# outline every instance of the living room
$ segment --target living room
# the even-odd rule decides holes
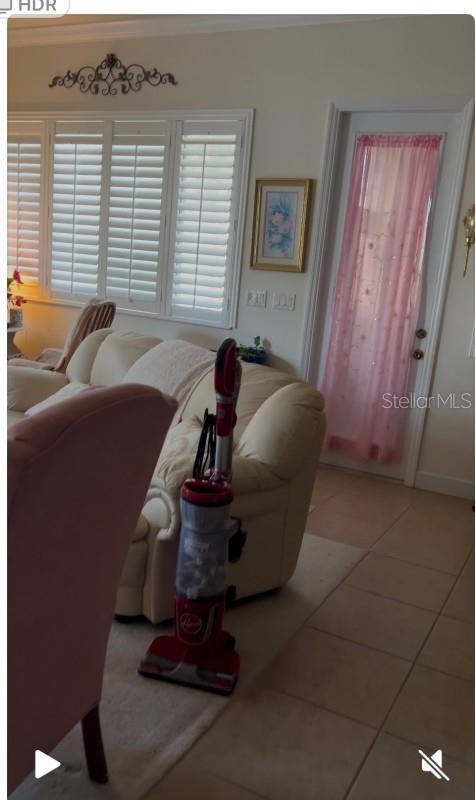
[[[434,15],[136,14],[10,17],[8,24],[8,301],[10,306],[8,396],[12,456],[8,483],[15,487],[8,532],[43,530],[55,565],[38,576],[43,548],[11,549],[10,646],[17,693],[27,695],[21,632],[37,630],[35,585],[44,598],[63,650],[76,662],[67,620],[67,577],[75,549],[53,535],[65,519],[86,516],[96,556],[78,551],[84,571],[77,585],[90,586],[91,614],[104,600],[93,592],[102,570],[110,583],[104,598],[105,636],[90,639],[97,680],[113,613],[102,691],[51,726],[39,701],[33,726],[25,716],[29,703],[10,702],[11,793],[18,800],[64,797],[172,798],[327,798],[359,800],[473,796],[474,570],[474,21],[465,13]],[[237,587],[224,616],[242,660],[236,690],[228,697],[136,674],[155,636],[171,635],[184,482],[192,478],[205,409],[215,410],[219,346],[230,337],[237,343],[236,379],[231,513],[247,533],[241,557],[227,569],[227,582]],[[79,722],[100,705],[109,783],[97,785],[92,742],[84,760]],[[44,452],[46,480],[30,497],[20,465],[25,441]],[[100,546],[100,527],[123,526],[132,514],[113,565]],[[58,435],[59,417],[70,427],[74,451],[53,456],[45,437]],[[35,750],[62,765],[39,780],[33,777]],[[36,679],[39,695],[56,676],[52,649]],[[97,413],[97,441],[73,434],[75,413],[86,427]],[[19,590],[15,559],[26,565],[29,591]],[[87,612],[76,607],[73,618],[89,640]],[[30,518],[14,504],[27,495]],[[116,403],[132,404],[129,416],[111,408]],[[71,674],[81,683],[80,653]],[[99,723],[88,717],[97,746]],[[434,770],[452,778],[437,782]]]

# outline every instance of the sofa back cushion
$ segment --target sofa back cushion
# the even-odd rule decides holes
[[[66,368],[66,375],[69,381],[90,384],[91,370],[99,348],[106,338],[115,332],[110,329],[100,329],[90,334],[83,340],[74,353],[69,362]]]
[[[76,395],[85,389],[89,388],[89,384],[80,383],[75,381],[71,381],[56,392],[43,400],[27,409],[25,413],[26,417],[32,416],[44,410]]]
[[[214,367],[215,355],[211,351],[188,342],[177,339],[164,341],[148,351],[136,361],[124,376],[123,382],[138,383],[148,385],[175,399],[180,406],[188,397],[204,373]]]
[[[242,362],[242,378],[237,407],[237,422],[234,434],[235,442],[238,441],[254,415],[263,402],[281,388],[295,382],[295,378],[290,374],[265,366]],[[214,413],[216,402],[214,387],[214,370],[206,374],[196,387],[184,407],[182,413],[182,420],[192,416],[202,418],[205,408]]]
[[[158,337],[146,336],[133,332],[120,332],[116,331],[104,339],[99,348],[91,370],[90,383],[94,385],[113,385],[120,382],[130,368],[143,354],[161,342]]]

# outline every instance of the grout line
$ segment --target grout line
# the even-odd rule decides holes
[[[379,551],[373,549],[380,539],[373,544],[369,550],[369,554],[376,555],[382,557],[390,558],[396,561],[412,565],[420,568],[430,570],[451,577],[456,581],[459,576],[460,572],[454,573],[444,571],[433,566],[431,567],[425,564],[415,562],[392,554]]]
[[[310,705],[314,708],[323,710],[331,714],[376,731],[379,729],[379,725],[373,724],[367,721],[353,717],[343,712],[301,696],[292,693],[291,691],[272,686],[266,688],[277,694],[281,694],[291,699],[299,701]]]
[[[463,681],[474,686],[474,681],[469,678],[465,678],[435,667],[426,664],[394,653],[390,651],[373,646],[367,644],[318,627],[307,625],[308,630],[336,638],[367,650],[391,657],[396,660],[402,661],[410,665],[410,669],[416,666],[424,668],[444,675],[447,677]],[[431,632],[439,620],[441,615],[437,615],[437,618],[431,628]],[[420,654],[420,649],[416,657],[417,659]]]
[[[350,583],[348,583],[346,579],[340,586],[346,586],[352,589],[386,600],[402,605],[436,614],[440,614],[443,607],[442,604],[439,609],[429,608],[426,606],[422,606],[399,599],[389,595],[385,595],[381,593]],[[450,591],[454,588],[455,581],[450,588]],[[442,603],[446,602],[446,598]]]
[[[418,651],[411,667],[401,686],[389,708],[385,717],[358,769],[349,785],[347,790],[343,796],[342,800],[348,800],[353,789],[380,735],[387,732],[391,736],[391,732],[384,731],[384,727],[390,715],[401,696],[410,678],[413,673],[419,657],[434,629],[437,621],[442,614],[436,616],[435,620],[431,626]],[[471,558],[473,549],[465,561],[457,577],[459,578],[464,569]],[[453,589],[448,591],[445,603],[446,603]]]
[[[313,625],[305,625],[306,629],[347,642],[367,650],[390,656],[395,659],[402,661],[408,664],[413,664],[412,659],[392,653],[356,640],[345,637],[337,633],[328,631]]]
[[[370,548],[357,548],[362,550],[362,555],[351,568],[347,574],[342,579],[329,593],[304,621],[302,625],[306,625],[308,621],[321,607],[344,583],[352,574],[359,564],[366,558],[370,551]],[[405,512],[404,510],[400,515],[381,535],[375,543],[386,533]],[[337,542],[346,546],[358,547],[355,545],[351,545],[347,542]],[[311,535],[319,536],[319,534],[308,534]],[[332,542],[337,540],[328,540]],[[326,538],[325,536],[320,538]]]
[[[475,623],[475,621],[473,620],[463,619],[460,617],[454,616],[445,612],[443,606],[443,609],[440,614],[441,617],[455,621],[460,622],[463,624],[469,625],[474,627]],[[447,599],[446,603],[449,600]],[[455,588],[454,586],[453,589]]]
[[[254,797],[256,797],[262,800],[273,800],[265,795],[252,789],[245,785],[229,779],[225,778],[221,775],[213,772],[209,769],[200,767],[198,769],[207,774],[222,781],[226,784],[236,787],[249,793]]]
[[[329,713],[352,722],[377,731],[378,734],[385,733],[413,745],[416,743],[402,736],[398,736],[392,732],[381,731],[381,725],[383,725],[388,714],[384,714],[383,723],[375,724],[331,707],[322,703],[292,692],[292,690],[287,689],[273,685],[266,685],[263,683],[259,688],[275,694],[281,694],[291,699],[310,705],[314,708],[323,710]],[[415,666],[422,666],[434,672],[438,672],[448,677],[458,680],[462,680],[472,685],[472,681],[423,665],[418,664]],[[395,656],[396,659],[403,661],[409,665],[409,669],[405,677],[406,678],[415,665],[405,659]],[[388,654],[381,650],[373,652]],[[461,760],[461,763],[469,763]],[[373,648],[365,648],[370,650]],[[402,679],[402,687],[404,679]]]
[[[366,649],[375,652],[403,661],[413,666],[423,667],[442,674],[448,677],[463,681],[474,685],[474,681],[470,678],[466,678],[426,664],[420,661],[405,657],[384,649],[369,645],[360,641],[346,637],[331,631],[311,625],[307,625],[308,629],[316,631],[320,633],[334,637],[338,639]],[[430,634],[442,615],[437,614],[434,623],[431,625]],[[416,658],[421,654],[419,649]],[[425,645],[428,637],[425,637],[424,643]]]
[[[393,519],[388,523],[381,523],[385,526],[383,530],[377,537],[373,543],[367,547],[363,547],[360,545],[361,549],[365,549],[370,553],[378,542],[383,538],[386,533],[390,531],[409,509],[411,505],[411,501],[408,506],[403,510]],[[330,499],[334,499],[342,492],[337,492],[332,498],[328,498],[322,505],[325,505]],[[371,523],[373,520],[358,518],[364,523]],[[349,520],[354,519],[352,516],[345,514],[340,514],[340,516],[349,517]],[[349,542],[340,542],[344,544],[354,546],[360,546]],[[313,512],[313,514],[320,509],[317,505]],[[319,532],[310,535],[323,536]],[[341,541],[338,539],[331,539],[331,541]],[[321,538],[329,538],[324,536]],[[339,512],[334,512],[339,515]]]
[[[413,658],[402,656],[390,651],[358,641],[358,640],[350,638],[314,625],[307,625],[308,628],[317,632],[335,637],[336,638],[378,653],[393,657],[412,665],[413,663]]]

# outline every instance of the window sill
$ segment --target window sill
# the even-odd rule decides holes
[[[125,308],[117,305],[117,314],[121,314],[138,317],[142,317],[170,323],[176,323],[189,325],[193,327],[205,327],[226,330],[231,330],[234,325],[201,320],[193,320],[182,317],[173,317],[162,315],[157,312],[140,309]],[[34,304],[52,306],[59,306],[73,308],[82,308],[87,300],[80,301],[71,299],[36,297],[27,297],[28,304]]]

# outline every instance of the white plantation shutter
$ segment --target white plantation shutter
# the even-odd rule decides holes
[[[18,268],[29,287],[28,294],[82,302],[93,296],[114,299],[120,309],[146,312],[167,318],[226,327],[232,323],[232,304],[236,300],[251,132],[252,112],[221,112],[211,113],[198,112],[131,115],[63,113],[55,119],[11,115],[8,125],[8,271]]]
[[[39,282],[40,266],[40,244],[42,180],[42,136],[17,136],[13,135],[8,138],[7,151],[7,260],[8,274],[12,275],[13,269],[18,269],[26,286],[37,287]]]
[[[97,124],[57,123],[54,140],[53,157],[51,255],[51,291],[55,295],[84,297],[97,295],[98,288],[103,149],[103,132]]]
[[[221,324],[227,322],[230,279],[234,263],[234,227],[241,168],[241,123],[209,123],[192,122],[184,124],[181,138],[176,195],[176,207],[175,228],[172,245],[173,254],[170,301],[171,316],[187,318]]]
[[[159,299],[159,268],[161,237],[162,196],[165,164],[166,136],[166,123],[159,121],[150,121],[141,123],[115,122],[111,154],[107,253],[106,296],[128,305],[157,308]]]

